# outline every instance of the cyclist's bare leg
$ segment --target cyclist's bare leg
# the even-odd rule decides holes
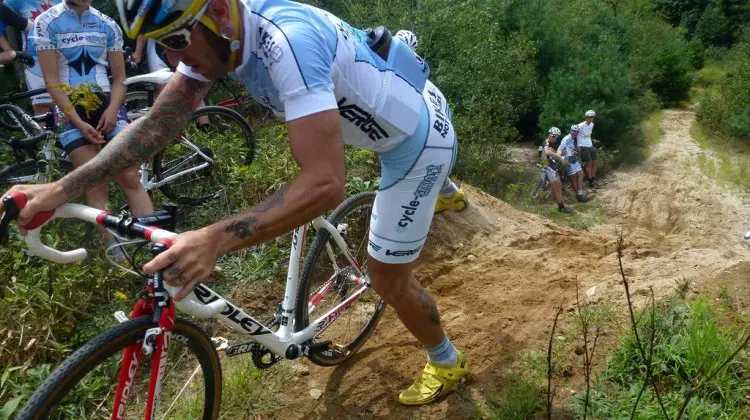
[[[563,203],[563,191],[562,184],[559,178],[555,178],[550,182],[553,198],[557,204]]]
[[[392,306],[405,326],[425,348],[431,348],[439,344],[446,334],[440,324],[440,313],[434,301],[422,286],[416,280],[413,273],[414,263],[400,264],[389,264],[378,261],[368,255],[368,271],[372,282],[372,286],[376,293],[382,297],[386,303]]]
[[[116,181],[124,193],[132,211],[133,215],[141,215],[153,213],[153,204],[148,194],[144,188],[138,176],[138,167],[134,166],[117,176]]]
[[[577,172],[572,179],[574,182],[574,190],[576,194],[583,188],[583,175],[584,171],[582,170],[578,172]]]
[[[85,190],[84,194],[86,203],[90,206],[101,209],[105,209],[108,196],[108,184],[104,182]],[[70,160],[76,168],[82,165],[95,157],[99,150],[99,146],[95,145],[85,145],[75,149],[69,153]],[[97,225],[97,229],[105,242],[108,240],[109,235],[104,227]]]
[[[596,178],[597,168],[597,160],[593,160],[589,163],[591,163],[591,177],[595,179]]]

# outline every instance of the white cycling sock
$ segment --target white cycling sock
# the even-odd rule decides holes
[[[451,179],[447,177],[443,184],[439,193],[440,196],[445,197],[450,197],[454,195],[459,189],[455,183],[450,180]]]
[[[450,367],[455,366],[458,362],[458,353],[455,347],[446,335],[445,335],[442,341],[435,347],[428,349],[428,359],[435,364],[446,367]]]

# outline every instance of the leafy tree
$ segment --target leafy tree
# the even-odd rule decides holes
[[[693,68],[693,63],[696,59],[694,48],[686,41],[681,33],[665,23],[653,18],[635,22],[632,48],[629,62],[631,70],[631,82],[634,93],[643,95],[648,89],[656,93],[662,102],[667,103],[679,101],[687,97],[692,81],[690,72]]]
[[[704,45],[723,46],[727,46],[732,42],[733,34],[731,21],[724,13],[721,6],[717,3],[711,3],[704,11],[696,25],[695,30],[695,35]]]

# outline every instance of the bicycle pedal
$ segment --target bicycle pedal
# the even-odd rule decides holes
[[[129,319],[125,313],[123,312],[125,311],[118,311],[114,313],[115,320],[116,319],[119,323],[123,323],[129,320]]]
[[[331,349],[335,352],[344,356],[349,356],[351,352],[350,351],[347,347],[339,345],[340,344],[333,344],[332,346],[331,344]]]
[[[228,347],[229,349],[229,343],[227,339],[223,337],[212,337],[211,339],[215,346],[216,351],[218,352],[225,351]]]
[[[314,355],[322,353],[331,349],[332,347],[332,342],[329,340],[320,343],[316,343],[308,345],[305,348],[304,355]]]

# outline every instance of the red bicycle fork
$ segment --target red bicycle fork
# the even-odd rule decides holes
[[[130,318],[135,319],[142,316],[152,316],[156,326],[147,330],[142,341],[130,345],[124,351],[119,372],[118,383],[111,418],[119,420],[124,418],[128,403],[131,397],[141,362],[147,357],[151,357],[151,368],[148,393],[144,419],[151,420],[155,418],[165,372],[172,331],[175,325],[176,313],[174,302],[168,295],[163,286],[162,273],[157,273],[150,279],[145,295],[141,297],[131,311]],[[152,249],[156,254],[165,251],[172,241],[165,241],[156,245]]]

